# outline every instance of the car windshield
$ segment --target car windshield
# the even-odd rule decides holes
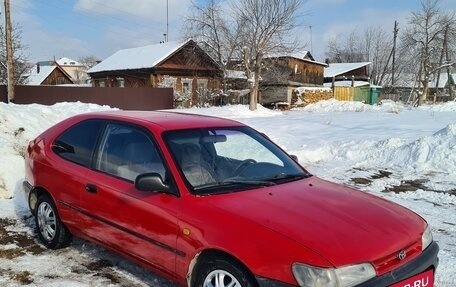
[[[265,137],[249,127],[235,127],[231,128],[216,128],[170,131],[165,134],[164,138],[175,160],[193,193],[198,194],[209,194],[222,193],[243,190],[264,186],[269,186],[301,179],[310,176],[293,159]]]

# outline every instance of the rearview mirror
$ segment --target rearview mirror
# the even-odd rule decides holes
[[[226,135],[206,135],[202,137],[201,136],[200,142],[205,143],[213,143],[222,142],[226,142],[227,138]]]
[[[164,183],[161,177],[158,173],[145,173],[137,176],[135,180],[135,188],[141,191],[151,191],[168,193],[172,193],[171,190],[170,186]]]

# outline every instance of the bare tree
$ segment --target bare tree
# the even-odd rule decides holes
[[[360,62],[365,61],[368,55],[363,54],[363,49],[361,43],[362,43],[361,38],[356,30],[352,30],[349,34],[345,36],[341,35],[329,39],[328,46],[328,50],[326,54],[329,61],[335,63],[341,63]]]
[[[291,40],[291,33],[299,24],[297,17],[304,0],[234,0],[226,1],[210,0],[204,4],[198,4],[194,2],[192,6],[192,13],[186,18],[185,36],[193,37],[203,42],[202,46],[207,50],[226,72],[226,65],[231,59],[242,61],[245,69],[246,75],[251,84],[250,109],[255,110],[258,101],[259,85],[264,57],[275,53],[294,50],[297,42]]]
[[[234,17],[226,17],[230,14],[226,12],[225,0],[210,0],[203,4],[192,1],[190,12],[185,18],[184,33],[185,37],[196,39],[201,47],[217,62],[224,72],[224,89],[226,89],[226,84],[227,66],[232,59],[237,57],[234,54],[239,53],[239,28],[240,26]]]
[[[16,84],[22,84],[26,81],[25,74],[27,74],[32,66],[28,61],[28,57],[25,52],[26,48],[22,43],[22,30],[17,25],[13,25],[12,37],[13,53],[14,75],[14,80]],[[7,74],[6,45],[5,38],[5,31],[4,27],[0,25],[0,84],[6,84]]]
[[[259,85],[264,57],[276,53],[296,48],[296,41],[290,41],[292,32],[299,24],[297,17],[299,11],[303,4],[303,0],[291,0],[287,1],[279,0],[240,0],[233,3],[233,8],[234,14],[240,23],[242,23],[241,38],[243,44],[244,64],[247,75],[251,74],[253,78],[249,104],[250,110],[255,110],[257,105],[259,92]]]
[[[402,51],[406,53],[411,63],[415,62],[412,67],[419,66],[417,77],[423,88],[419,95],[418,104],[421,105],[426,101],[429,93],[429,83],[431,75],[440,69],[439,63],[440,49],[439,48],[442,44],[442,39],[444,31],[444,26],[443,15],[438,8],[439,0],[421,0],[421,11],[413,12],[408,22],[408,26],[402,38]],[[416,59],[419,61],[419,65],[416,65]]]
[[[442,43],[441,48],[440,57],[438,67],[436,73],[436,78],[435,85],[436,91],[439,86],[441,71],[442,69],[446,70],[447,75],[448,87],[450,97],[453,97],[453,93],[450,80],[451,79],[450,72],[450,66],[455,64],[451,62],[450,55],[449,41],[456,36],[456,17],[454,13],[450,14],[444,14],[442,17],[442,23],[443,33],[442,31],[443,36],[441,40]],[[436,101],[437,92],[434,95],[434,104]],[[443,63],[445,59],[446,63]]]
[[[79,63],[83,65],[88,69],[92,68],[94,66],[100,62],[99,58],[93,55],[89,55],[87,56],[79,57],[78,60]]]
[[[344,40],[344,35],[339,35],[336,37],[329,40],[328,44],[327,57],[330,62],[340,63],[355,62],[371,62],[370,71],[371,82],[378,85],[382,84],[382,75],[388,63],[388,55],[389,55],[392,43],[392,39],[382,28],[371,26],[360,32],[355,29],[348,34]]]

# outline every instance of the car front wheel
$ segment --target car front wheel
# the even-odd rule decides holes
[[[232,260],[221,258],[213,258],[206,261],[199,271],[197,275],[196,283],[194,287],[252,287],[256,286],[253,282],[252,276],[239,264]]]
[[[68,245],[71,241],[71,235],[67,229],[63,224],[60,219],[58,215],[56,207],[52,199],[49,195],[45,194],[39,197],[37,203],[35,218],[36,225],[39,239],[46,247],[52,249],[56,249],[64,247]]]

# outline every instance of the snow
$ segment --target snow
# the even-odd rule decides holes
[[[295,90],[299,93],[297,94],[301,94],[305,92],[332,92],[332,89],[329,87],[299,87]]]
[[[443,88],[448,87],[448,73],[446,72],[442,72],[439,76],[438,88],[441,89],[445,89]],[[435,76],[428,84],[429,87],[431,88],[435,88],[437,83],[437,76]],[[450,72],[450,83],[454,83],[456,78],[456,73],[451,74]]]
[[[330,63],[329,66],[324,69],[324,76],[325,78],[330,77],[334,77],[348,72],[371,64],[371,62],[360,62],[358,63]]]
[[[170,42],[127,49],[123,49],[118,51],[90,69],[89,68],[88,73],[93,73],[107,71],[152,68],[160,63],[175,52],[180,48],[187,44],[190,40],[183,43],[177,42]]]
[[[66,57],[63,57],[56,61],[60,66],[83,66],[82,64],[76,61]]]
[[[385,100],[381,105],[371,106],[356,102],[342,102],[328,100],[289,111],[273,111],[259,106],[256,111],[250,111],[247,106],[239,105],[220,107],[180,109],[175,111],[223,117],[237,120],[252,126],[267,135],[289,153],[298,156],[300,163],[312,173],[326,179],[355,187],[405,206],[415,211],[429,222],[436,240],[440,246],[440,264],[437,271],[435,287],[456,286],[456,241],[454,237],[456,231],[456,102],[413,108]],[[0,256],[0,286],[19,286],[13,275],[27,270],[33,282],[29,286],[169,286],[173,284],[122,258],[83,240],[75,240],[71,247],[56,251],[44,250],[37,254],[29,252],[13,259],[5,259]],[[28,141],[53,124],[74,114],[98,110],[105,110],[109,107],[78,103],[62,103],[51,106],[0,104],[0,151],[2,158],[0,165],[0,198],[0,219],[10,219],[15,222],[7,227],[9,231],[35,238],[33,221],[23,198],[21,185],[24,174],[22,154]],[[17,243],[13,242],[0,246],[0,250],[14,247]],[[102,267],[92,267],[102,262]]]
[[[27,78],[27,85],[41,85],[41,83],[58,67],[54,66],[40,66],[40,70],[38,74],[37,66],[31,69],[30,75]]]
[[[339,87],[358,87],[367,86],[371,87],[371,85],[369,82],[363,81],[356,81],[347,80],[343,81],[336,81],[334,82],[334,86]],[[333,85],[333,83],[324,83],[324,86],[328,88],[331,88]],[[381,87],[379,86],[374,86],[377,87]]]

